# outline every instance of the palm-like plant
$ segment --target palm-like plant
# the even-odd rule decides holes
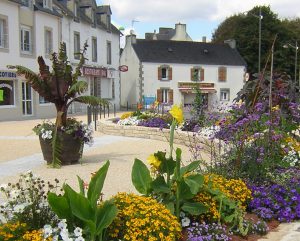
[[[107,101],[94,96],[86,96],[82,95],[87,89],[88,85],[86,81],[77,80],[80,75],[81,77],[81,69],[85,62],[85,54],[88,46],[85,42],[82,52],[78,53],[80,56],[80,60],[73,74],[73,69],[68,60],[66,50],[66,44],[61,42],[59,53],[52,53],[52,71],[49,70],[49,66],[46,65],[42,56],[39,56],[37,60],[39,65],[39,72],[38,74],[31,70],[23,66],[17,65],[14,66],[10,65],[6,67],[12,69],[16,69],[18,75],[24,75],[27,83],[41,96],[47,101],[54,103],[57,112],[56,121],[56,130],[52,139],[53,153],[53,165],[56,165],[60,163],[59,156],[59,147],[57,135],[57,130],[59,130],[67,125],[67,112],[70,105],[74,102],[79,102],[95,106],[98,105],[108,105]]]

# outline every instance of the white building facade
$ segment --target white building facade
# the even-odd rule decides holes
[[[121,56],[121,65],[128,65],[128,71],[121,74],[122,85],[121,102],[122,105],[131,105],[138,102],[143,104],[148,97],[153,97],[161,103],[165,105],[180,104],[187,107],[193,104],[196,94],[195,88],[198,87],[201,91],[203,100],[207,105],[209,110],[217,106],[231,103],[236,96],[237,92],[242,89],[244,82],[244,77],[246,64],[236,50],[231,48],[227,45],[217,45],[209,43],[182,41],[136,40],[134,35],[128,35],[126,44]]]
[[[88,94],[93,94],[107,99],[119,109],[120,100],[119,56],[120,33],[110,22],[111,12],[109,6],[97,6],[94,0],[86,1],[26,0],[1,0],[0,5],[0,120],[16,120],[34,118],[47,118],[54,117],[56,112],[53,104],[47,103],[34,91],[30,87],[21,76],[17,76],[13,70],[7,68],[7,65],[22,65],[38,73],[37,57],[42,55],[47,64],[51,67],[50,57],[53,52],[57,52],[61,42],[66,42],[69,60],[75,68],[79,60],[76,54],[83,46],[86,40],[88,44],[87,59],[82,78],[86,80],[89,85]],[[86,106],[72,106],[71,112],[86,112]]]

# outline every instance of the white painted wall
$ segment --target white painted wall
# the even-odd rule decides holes
[[[144,61],[142,72],[143,70],[144,84],[144,95],[156,95],[157,89],[162,88],[168,88],[173,89],[174,93],[174,104],[183,104],[184,100],[184,96],[178,89],[178,82],[192,82],[190,75],[191,68],[195,66],[201,66],[204,70],[204,81],[200,83],[214,83],[215,88],[217,92],[213,97],[214,97],[210,104],[223,104],[219,102],[220,95],[220,88],[230,88],[230,104],[235,97],[237,93],[243,86],[244,66],[227,66],[227,82],[218,82],[218,66],[214,65],[208,65],[186,64],[181,64],[163,63],[172,67],[172,80],[164,81],[158,80],[157,71],[158,67],[162,65],[157,63],[145,63]]]
[[[139,98],[139,92],[140,74],[139,70],[140,66],[140,62],[134,50],[131,45],[131,41],[130,37],[127,37],[127,41],[122,53],[120,60],[120,64],[123,65],[127,65],[128,67],[128,71],[126,72],[121,72],[121,106],[126,106],[128,101],[129,106],[138,102]]]

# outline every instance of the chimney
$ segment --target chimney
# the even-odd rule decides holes
[[[177,23],[179,24],[175,24],[175,33],[173,37],[172,36],[171,40],[180,41],[192,41],[192,40],[188,34],[187,35],[186,28],[186,24],[185,24]]]
[[[202,38],[202,42],[205,43],[206,43],[206,36],[203,36]]]
[[[228,39],[230,40],[226,40],[225,39],[224,44],[227,44],[233,49],[237,48],[236,47],[236,40],[234,39]]]
[[[126,36],[126,46],[127,44],[130,45],[137,43],[136,42],[136,36],[133,31],[134,30],[131,30],[129,35]]]

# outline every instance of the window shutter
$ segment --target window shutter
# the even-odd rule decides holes
[[[158,67],[158,80],[161,80],[162,78],[162,68],[160,67]]]
[[[202,67],[200,70],[200,81],[204,81],[204,70]]]
[[[168,69],[168,79],[171,80],[172,80],[172,69],[170,66]]]
[[[157,89],[157,101],[161,103],[162,101],[162,90],[161,89]]]
[[[168,99],[169,103],[173,103],[173,91],[171,88],[168,92]]]
[[[194,81],[194,68],[191,68],[190,73],[191,82],[192,81]]]
[[[226,81],[227,71],[226,67],[219,67],[219,81]]]

